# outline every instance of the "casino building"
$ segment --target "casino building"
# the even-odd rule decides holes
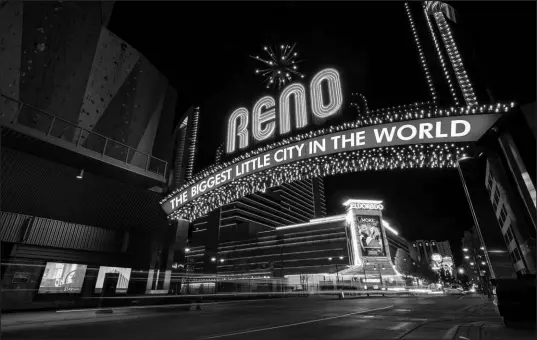
[[[1,200],[0,207],[2,310],[60,307],[64,304],[99,294],[106,274],[118,274],[116,293],[142,294],[167,293],[175,247],[181,240],[181,233],[170,224],[158,203],[162,194],[189,179],[192,174],[196,149],[199,109],[195,105],[185,111],[177,109],[178,93],[147,58],[109,29],[114,2],[8,2],[0,7],[0,39],[3,43],[0,59]]]
[[[211,261],[214,265],[212,273],[217,273],[221,291],[226,289],[226,280],[235,280],[239,278],[270,279],[266,282],[274,282],[274,279],[284,279],[285,284],[297,284],[307,276],[309,284],[316,285],[318,289],[326,288],[339,281],[341,285],[352,285],[374,283],[386,286],[394,286],[402,282],[394,267],[394,257],[397,249],[401,249],[410,255],[412,251],[411,244],[399,235],[382,217],[382,201],[353,199],[345,202],[345,214],[312,219],[307,222],[286,225],[264,230],[251,230],[231,240],[222,240],[218,245],[217,252],[213,253]],[[186,256],[200,272],[206,255],[203,247],[193,246]],[[194,285],[214,279],[205,277],[198,280]],[[227,289],[238,289],[227,284]]]

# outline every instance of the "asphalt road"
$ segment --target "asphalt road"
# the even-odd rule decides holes
[[[224,339],[255,340],[275,339],[453,339],[463,325],[481,321],[500,321],[495,314],[479,313],[488,302],[479,296],[433,296],[427,297],[375,298],[351,298],[343,300],[326,297],[292,298],[203,305],[202,310],[185,311],[173,306],[154,308],[130,308],[117,310],[111,315],[96,314],[92,311],[48,312],[48,316],[42,313],[26,314],[29,324],[17,324],[9,320],[9,315],[2,316],[2,335],[4,339],[97,339],[101,340],[112,339],[174,339]],[[477,338],[470,335],[466,338]]]

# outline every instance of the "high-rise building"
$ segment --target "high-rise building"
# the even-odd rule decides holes
[[[535,161],[536,147],[535,134],[529,127],[532,121],[524,108],[518,107],[510,113],[505,115],[489,133],[485,135],[471,157],[459,160],[459,171],[463,182],[479,236],[485,248],[492,278],[512,277],[513,275],[534,274],[536,259],[535,254],[536,220],[535,179]],[[504,263],[510,259],[513,265],[508,267]]]
[[[192,222],[191,238],[189,243],[192,250],[205,249],[209,250],[205,256],[206,269],[214,267],[209,260],[213,256],[218,242],[225,242],[247,237],[251,237],[260,231],[275,230],[276,227],[308,222],[312,219],[326,217],[326,205],[324,193],[324,184],[322,178],[317,178],[299,181],[268,189],[264,192],[254,193],[222,207],[204,217]]]
[[[450,257],[452,256],[451,249],[448,241],[444,241],[438,242],[434,240],[417,240],[412,242],[412,245],[416,250],[418,254],[418,260],[424,259],[428,262],[432,262],[432,256],[435,254],[441,255],[443,257],[449,256]]]
[[[181,186],[193,176],[195,163],[195,159],[198,148],[198,133],[200,108],[196,106],[192,106],[180,117],[173,134],[173,139],[175,140],[174,151],[174,159],[173,176],[170,177],[172,181],[169,189],[170,191]]]
[[[449,242],[450,241],[440,241],[436,243],[438,249],[438,253],[443,257],[450,257],[452,258],[453,256]]]
[[[486,181],[485,185],[490,195],[490,199],[502,234],[515,270],[519,274],[535,274],[536,269],[535,240],[535,229],[532,230],[528,228],[528,222],[523,219],[523,214],[516,214],[515,211],[521,207],[516,204],[519,202],[513,202],[516,197],[512,191],[511,200],[508,192],[510,188],[503,185],[498,178],[504,176],[498,164],[494,164],[499,160],[493,157],[488,157],[486,167]],[[532,185],[531,179],[527,176],[527,183]],[[530,194],[531,190],[526,190]],[[530,200],[531,195],[527,195]]]

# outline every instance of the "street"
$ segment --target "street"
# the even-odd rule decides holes
[[[93,311],[41,312],[2,315],[3,339],[205,339],[312,339],[478,339],[482,330],[485,334],[484,339],[500,339],[507,338],[529,339],[534,337],[530,332],[505,330],[500,319],[493,311],[491,302],[478,295],[470,296],[437,296],[386,298],[360,298],[340,300],[333,297],[316,297],[231,302],[231,303],[202,304],[202,310],[187,311],[176,306],[144,307],[137,308],[131,307],[114,310],[114,314],[97,314]]]

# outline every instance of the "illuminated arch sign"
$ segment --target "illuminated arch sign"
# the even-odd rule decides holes
[[[289,85],[283,89],[279,97],[278,106],[275,99],[270,96],[264,96],[255,103],[252,109],[251,116],[247,108],[242,107],[235,110],[230,116],[228,121],[226,150],[228,154],[248,148],[252,136],[254,141],[259,142],[272,139],[276,133],[276,118],[279,122],[279,135],[283,136],[290,133],[292,129],[291,122],[291,108],[295,111],[295,128],[303,128],[309,124],[306,88],[301,84],[295,83]],[[339,74],[335,69],[327,68],[317,73],[310,82],[309,91],[310,106],[313,117],[320,119],[325,119],[336,114],[340,111],[343,101],[341,83]],[[323,84],[326,91],[323,95]],[[294,104],[292,108],[292,98],[294,98]],[[278,107],[278,115],[275,108]]]
[[[470,142],[478,140],[496,121],[500,115],[490,112],[507,111],[508,106],[476,108],[484,114],[473,114],[464,108],[447,110],[438,110],[427,114],[435,117],[401,121],[390,123],[393,118],[390,114],[366,118],[314,133],[308,133],[271,146],[258,149],[231,162],[197,175],[193,180],[177,190],[161,202],[163,210],[172,218],[196,219],[218,207],[236,200],[248,194],[295,180],[352,171],[414,167],[430,167],[453,166],[457,158],[462,156]],[[362,126],[368,118],[373,123],[382,122],[378,125]]]

